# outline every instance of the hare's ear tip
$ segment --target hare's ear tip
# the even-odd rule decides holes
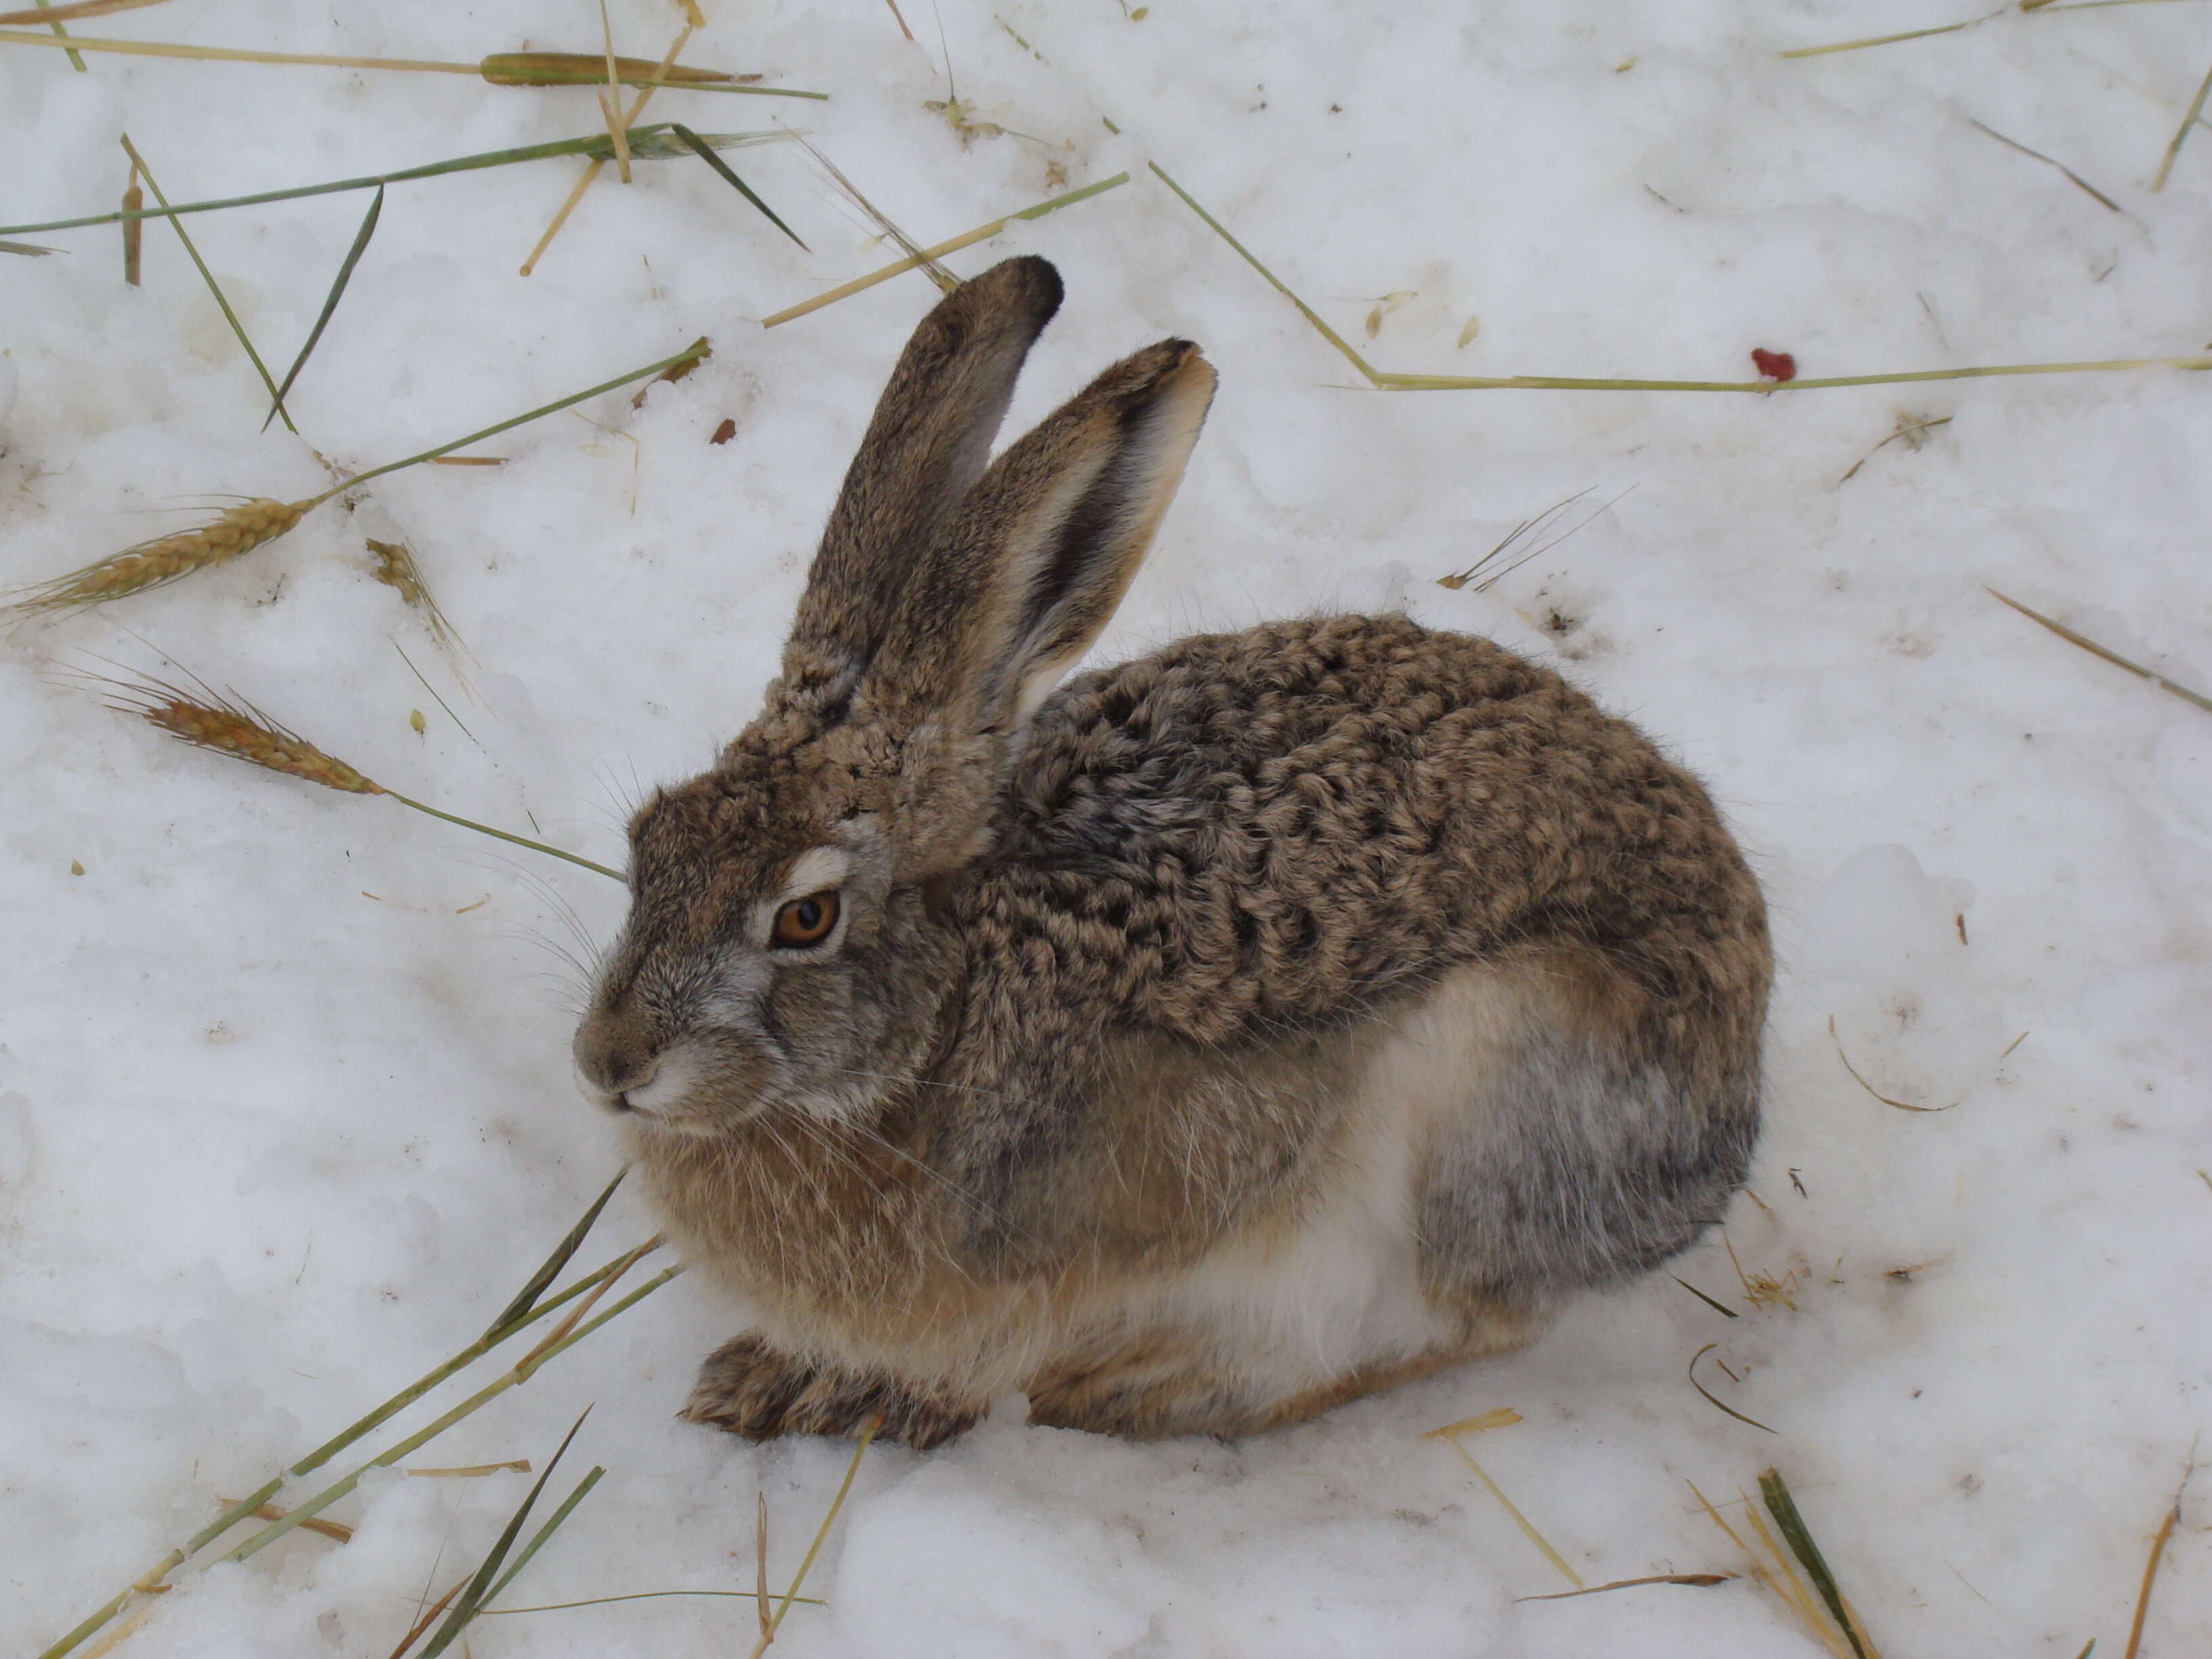
[[[1038,255],[1021,255],[998,263],[971,280],[970,287],[985,289],[1020,303],[1024,308],[1048,319],[1059,307],[1064,296],[1064,283],[1053,263]]]

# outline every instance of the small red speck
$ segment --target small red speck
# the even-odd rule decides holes
[[[1786,382],[1794,379],[1796,373],[1796,364],[1793,355],[1786,352],[1776,352],[1756,347],[1749,353],[1760,375],[1778,382]]]
[[[737,426],[734,418],[726,417],[717,427],[709,440],[711,444],[719,446],[726,443],[735,435]]]

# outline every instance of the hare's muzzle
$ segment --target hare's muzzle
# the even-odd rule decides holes
[[[617,1111],[637,1109],[629,1095],[650,1088],[660,1070],[660,1056],[648,1034],[636,1023],[596,1010],[581,1023],[573,1043],[574,1058],[580,1075],[603,1103]]]

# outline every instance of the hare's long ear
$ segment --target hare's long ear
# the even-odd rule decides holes
[[[1210,404],[1217,376],[1193,343],[1170,338],[1119,362],[1000,457],[960,501],[913,577],[863,690],[871,705],[896,730],[931,726],[949,742],[1005,736],[1024,718],[1104,629],[1140,564],[1177,487]]]
[[[1006,260],[953,290],[932,310],[912,335],[879,401],[833,508],[796,614],[784,661],[787,678],[805,684],[864,670],[878,653],[907,584],[955,505],[981,475],[1026,353],[1060,304],[1063,284],[1051,264],[1037,257]]]

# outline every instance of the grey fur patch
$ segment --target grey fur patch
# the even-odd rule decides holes
[[[1575,1291],[1625,1282],[1688,1249],[1719,1218],[1747,1175],[1759,1124],[1756,1079],[1735,1079],[1718,1098],[1702,1098],[1654,1064],[1629,1065],[1587,1030],[1531,1026],[1510,1063],[1473,1082],[1473,1108],[1437,1145],[1418,1216],[1428,1277],[1518,1305],[1548,1305]]]

